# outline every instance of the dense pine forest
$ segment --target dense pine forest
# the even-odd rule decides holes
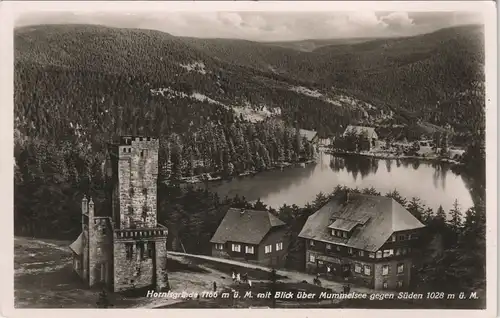
[[[183,38],[152,30],[121,29],[83,25],[50,25],[21,28],[15,31],[15,232],[20,235],[73,238],[79,227],[80,200],[83,194],[93,195],[98,206],[104,202],[102,168],[108,142],[122,134],[138,134],[158,137],[160,141],[160,176],[176,187],[182,178],[205,173],[227,178],[249,171],[262,171],[285,163],[311,159],[313,148],[297,134],[297,128],[316,130],[323,138],[341,134],[347,125],[360,122],[371,123],[381,114],[394,113],[381,128],[388,135],[419,137],[424,126],[450,124],[455,138],[467,149],[463,157],[464,169],[477,180],[478,188],[484,190],[484,87],[482,26],[457,27],[415,37],[354,42],[326,45],[311,52],[303,52],[273,44],[244,41]],[[242,110],[272,112],[255,121],[243,114]],[[403,128],[391,128],[395,123]]]
[[[457,202],[447,214],[441,206],[436,211],[426,206],[417,198],[404,198],[395,190],[385,195],[394,199],[404,206],[416,217],[428,227],[423,242],[425,259],[415,273],[416,277],[413,289],[431,290],[451,292],[456,291],[477,291],[485,288],[485,220],[486,214],[484,201],[480,201],[473,207],[463,211]],[[215,194],[202,189],[186,188],[173,188],[165,185],[160,188],[160,204],[159,213],[160,219],[168,225],[176,225],[171,237],[173,247],[191,253],[209,254],[211,248],[209,240],[229,207],[266,209],[287,223],[291,242],[287,257],[287,267],[296,270],[302,270],[305,263],[304,242],[297,237],[307,218],[325,204],[339,191],[350,191],[376,195],[382,195],[375,188],[368,188],[361,190],[338,186],[329,194],[319,193],[314,201],[301,208],[295,205],[284,205],[276,210],[268,207],[259,200],[252,204],[240,197],[228,198],[220,198]]]

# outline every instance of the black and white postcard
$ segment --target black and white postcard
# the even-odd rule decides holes
[[[253,1],[119,2],[20,2],[2,2],[1,86],[3,143],[2,166],[3,192],[2,239],[2,312],[5,317],[90,315],[80,309],[94,309],[91,316],[134,315],[280,316],[326,316],[389,316],[492,317],[496,314],[497,267],[496,144],[496,9],[493,2],[257,2]]]

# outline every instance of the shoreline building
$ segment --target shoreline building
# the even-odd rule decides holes
[[[212,246],[212,256],[249,262],[267,266],[278,267],[283,267],[288,247],[289,241],[286,231],[286,224],[275,216],[267,211],[253,210],[230,208],[227,212],[216,231],[211,240]]]
[[[316,131],[301,129],[299,129],[299,133],[302,139],[303,138],[304,138],[309,142],[313,144],[317,144],[319,141],[319,137],[317,132]]]
[[[367,140],[370,146],[370,148],[375,146],[379,138],[375,130],[375,128],[362,126],[348,125],[345,130],[343,134],[343,138],[350,134],[353,134],[359,137],[363,136],[367,138],[369,140]]]
[[[159,143],[157,138],[129,136],[121,137],[119,143],[110,145],[106,163],[107,185],[107,207],[97,216],[93,200],[82,199],[82,234],[69,246],[73,253],[73,269],[89,287],[103,286],[115,292],[145,288],[154,288],[159,291],[168,290],[167,263],[167,228],[157,222],[157,193],[158,155]]]
[[[375,289],[405,289],[409,287],[412,267],[420,252],[422,231],[426,227],[400,204],[393,199],[388,197],[352,193],[346,192],[339,193],[329,202],[308,218],[298,237],[305,240],[306,271],[319,274],[327,279],[340,280]]]

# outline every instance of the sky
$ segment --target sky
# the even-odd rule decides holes
[[[41,24],[75,23],[80,24],[99,24],[114,27],[121,27],[159,30],[178,36],[200,37],[205,38],[235,38],[256,41],[290,41],[306,39],[320,39],[366,37],[407,36],[431,32],[446,27],[467,24],[478,24],[483,23],[482,15],[472,12],[375,12],[371,11],[341,12],[337,11],[325,12],[224,12],[220,11],[204,12],[175,11],[171,12],[104,13],[47,12],[43,13],[25,13],[17,18],[15,22],[16,27]]]

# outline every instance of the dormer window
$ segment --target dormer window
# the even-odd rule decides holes
[[[342,232],[342,236],[343,238],[347,238],[348,237],[348,233],[346,232]]]

